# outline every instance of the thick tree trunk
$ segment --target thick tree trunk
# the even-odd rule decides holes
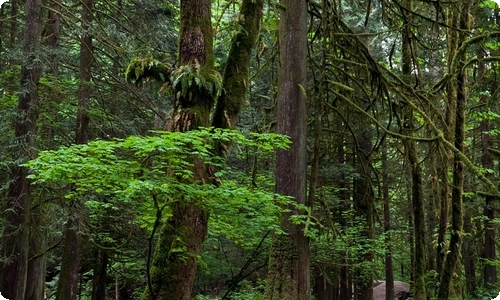
[[[77,118],[76,123],[75,143],[80,144],[87,143],[89,138],[88,134],[89,114],[88,114],[91,90],[90,88],[91,74],[91,67],[93,60],[92,51],[92,38],[88,31],[93,18],[93,0],[82,0],[82,11],[81,16],[83,33],[80,43],[80,58],[79,77]],[[81,246],[82,242],[81,229],[81,218],[80,203],[75,203],[76,209],[69,209],[70,215],[66,225],[64,237],[64,251],[62,255],[60,278],[58,285],[56,296],[56,300],[76,300],[81,256]]]
[[[74,216],[68,219],[65,230],[64,237],[64,244],[61,262],[61,270],[59,275],[60,277],[57,288],[56,296],[56,300],[76,300],[79,275],[80,259],[81,236],[80,229],[80,219]],[[76,208],[70,213],[75,215],[78,214],[78,210]]]
[[[202,199],[185,200],[181,198],[171,206],[172,215],[161,229],[159,240],[152,259],[152,264],[148,279],[148,287],[142,296],[142,300],[167,299],[190,300],[196,271],[197,257],[201,250],[201,245],[206,235],[208,220],[208,213],[201,203]],[[211,0],[181,0],[179,57],[180,65],[197,65],[209,72],[213,70],[213,48],[211,18]],[[178,105],[174,114],[171,129],[175,131],[187,131],[195,129],[201,126],[209,126],[210,111],[214,103],[214,96],[209,91],[195,88],[185,97],[178,98]],[[194,161],[194,182],[209,183],[206,167],[198,161]],[[171,251],[175,249],[182,249],[182,251]]]
[[[36,126],[36,108],[38,97],[38,83],[41,73],[41,67],[36,56],[38,54],[41,35],[42,15],[42,0],[27,0],[26,5],[26,25],[24,31],[24,42],[23,51],[26,58],[21,70],[20,89],[18,100],[17,115],[13,124],[15,132],[14,155],[20,163],[11,169],[11,181],[8,200],[4,220],[4,230],[2,234],[1,253],[5,260],[1,266],[0,273],[0,291],[3,296],[11,300],[24,300],[27,286],[28,269],[30,242],[30,221],[31,191],[30,184],[27,178],[27,169],[19,165],[32,157],[33,137]]]
[[[306,103],[305,98],[307,46],[307,12],[306,1],[285,0],[281,1],[283,8],[280,13],[279,46],[280,44],[280,66],[278,82],[277,133],[288,135],[293,142],[289,150],[278,150],[276,168],[276,191],[281,194],[292,196],[298,204],[306,204]],[[270,257],[269,266],[268,281],[264,295],[264,299],[269,300],[285,299],[294,300],[303,300],[310,299],[309,240],[304,234],[303,228],[292,224],[285,215],[282,224],[285,234],[275,236]],[[291,213],[299,213],[293,206]]]
[[[91,300],[107,300],[106,295],[107,289],[106,285],[108,260],[108,255],[106,250],[97,250],[95,254],[95,260],[96,262],[94,268],[94,273],[92,285],[92,295]]]

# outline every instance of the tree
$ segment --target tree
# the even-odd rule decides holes
[[[291,137],[292,145],[288,151],[278,151],[276,166],[276,192],[293,197],[298,205],[307,205],[306,200],[306,90],[307,83],[306,76],[307,41],[307,12],[306,1],[285,0],[281,2],[279,37],[280,63],[278,82],[277,118],[277,132]],[[285,234],[275,235],[270,256],[268,279],[264,299],[268,300],[279,299],[301,300],[310,299],[309,241],[302,227],[292,223],[289,214],[284,216],[282,227]],[[298,208],[290,207],[291,214],[299,214]]]
[[[229,128],[234,126],[248,87],[248,78],[251,53],[259,30],[263,1],[242,1],[241,12],[240,31],[233,40],[226,67],[223,82],[214,68],[211,22],[211,1],[198,1],[186,0],[181,2],[180,21],[179,66],[175,71],[161,66],[155,74],[148,74],[162,81],[174,78],[170,83],[176,97],[176,103],[173,112],[172,121],[167,127],[173,131],[186,132],[202,126],[209,126],[211,122],[210,118],[219,93],[221,93],[214,112],[213,125],[218,128]],[[161,229],[158,244],[152,259],[152,265],[147,288],[142,299],[156,299],[156,297],[172,297],[176,299],[190,299],[196,269],[197,257],[201,250],[201,245],[206,236],[209,213],[203,206],[204,198],[188,200],[184,198],[170,206],[172,215]],[[195,160],[193,172],[195,176],[194,181],[200,184],[218,184],[211,168]],[[134,66],[129,73],[137,80],[142,79],[133,73],[138,66]],[[173,252],[179,247],[185,250],[181,252]]]
[[[69,206],[69,216],[66,225],[64,236],[64,246],[61,261],[61,271],[57,289],[56,300],[62,300],[64,299],[73,300],[77,298],[82,242],[82,216],[83,212],[80,198],[76,199]],[[93,19],[93,0],[84,0],[82,3],[82,9],[81,16],[83,33],[81,37],[80,46],[79,86],[77,95],[78,101],[75,136],[75,144],[83,144],[88,142],[89,110],[89,105],[91,93],[91,67],[93,59],[92,38],[89,32],[90,25]]]
[[[13,142],[15,146],[15,155],[18,159],[11,169],[11,182],[9,190],[9,199],[7,203],[4,230],[2,234],[2,254],[5,260],[0,268],[0,292],[9,299],[24,300],[27,286],[34,283],[27,282],[29,258],[30,230],[30,218],[32,201],[30,184],[27,178],[27,169],[20,165],[32,157],[37,115],[38,83],[41,73],[41,66],[38,58],[42,26],[42,0],[27,0],[26,5],[26,24],[24,29],[23,52],[26,58],[21,70],[20,85],[17,110],[17,114],[13,123],[15,138]]]

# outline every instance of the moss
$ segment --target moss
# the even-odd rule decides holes
[[[138,84],[142,83],[144,80],[151,79],[161,83],[170,83],[170,76],[174,68],[165,64],[155,59],[151,56],[143,58],[133,58],[127,68],[125,76],[127,82]]]

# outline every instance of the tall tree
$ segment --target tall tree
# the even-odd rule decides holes
[[[453,180],[451,202],[452,213],[451,214],[451,233],[449,247],[440,281],[440,285],[438,295],[438,299],[448,299],[450,292],[451,283],[459,261],[460,249],[462,241],[463,221],[463,200],[464,178],[464,164],[458,152],[455,152],[453,162]],[[454,147],[463,154],[465,147],[465,116],[467,99],[466,84],[466,70],[464,66],[467,57],[466,48],[463,47],[467,39],[467,34],[463,31],[470,30],[470,15],[472,4],[472,0],[468,0],[460,3],[458,14],[459,28],[463,30],[458,32],[458,43],[461,47],[454,52],[451,63],[451,78],[456,84],[455,97],[456,104],[454,132],[455,136]]]
[[[60,279],[57,286],[56,300],[76,300],[80,266],[81,250],[82,241],[81,220],[82,210],[80,200],[76,199],[71,204],[69,209],[70,213],[66,224],[64,236],[64,245],[61,263]],[[88,142],[89,111],[89,105],[91,93],[91,66],[93,61],[92,42],[92,38],[89,32],[90,25],[93,19],[93,0],[82,0],[81,22],[83,31],[80,42],[79,69],[79,77],[77,97],[78,101],[76,125],[75,143],[80,144]]]
[[[281,194],[292,196],[298,204],[306,204],[306,92],[307,26],[307,9],[305,0],[281,0],[279,32],[280,65],[278,81],[277,133],[288,135],[292,141],[290,149],[283,151],[278,151],[276,166],[276,191]],[[301,226],[294,225],[286,215],[282,223],[282,227],[285,233],[274,237],[270,258],[267,284],[264,296],[266,300],[288,299],[293,300],[304,300],[310,298],[309,242]],[[291,207],[291,213],[298,213],[296,208]]]
[[[409,165],[411,177],[411,193],[413,217],[414,249],[414,258],[412,267],[414,278],[415,299],[419,300],[423,300],[427,299],[426,292],[425,277],[427,264],[426,231],[425,212],[421,162],[419,160],[416,143],[412,138],[414,129],[415,119],[413,110],[408,109],[403,112],[403,124],[400,124],[402,133],[410,137],[403,140],[406,154]],[[413,24],[413,18],[411,14],[403,10],[402,13],[405,26],[403,30],[402,39],[402,73],[407,84],[411,85],[412,78],[418,71],[416,56],[417,55],[414,40],[412,28]],[[413,10],[413,0],[406,0],[403,4],[409,12]],[[412,85],[417,85],[421,84],[419,74],[416,74],[416,82]]]
[[[221,96],[217,100],[217,89],[211,89],[207,86],[193,84],[188,91],[184,90],[184,82],[172,87],[177,98],[171,122],[167,127],[172,130],[183,132],[210,125],[220,128],[233,128],[246,96],[248,85],[251,53],[256,43],[261,21],[263,1],[244,0],[241,5],[239,23],[239,30],[232,42],[223,78]],[[180,199],[171,205],[172,215],[161,228],[158,244],[152,259],[152,264],[148,282],[148,286],[141,299],[190,299],[197,265],[196,258],[201,250],[201,245],[206,236],[209,213],[203,205],[203,198],[198,199]],[[203,76],[213,87],[221,83],[214,68],[213,40],[211,21],[211,1],[183,0],[181,4],[180,18],[179,67],[172,74],[173,78],[191,70],[196,72],[196,76]],[[214,183],[208,167],[195,160],[193,165],[194,180],[200,184]],[[171,69],[165,68],[161,78],[170,78]],[[171,250],[183,248],[182,252]],[[209,117],[214,114],[212,124]],[[218,100],[214,111],[214,102]]]
[[[26,5],[26,21],[24,31],[23,51],[26,58],[23,62],[21,73],[17,112],[13,125],[15,134],[15,140],[13,144],[15,151],[16,163],[11,169],[11,181],[6,209],[4,230],[2,234],[2,253],[4,260],[0,270],[0,291],[5,298],[16,300],[24,300],[27,286],[32,282],[27,282],[29,258],[30,234],[30,210],[32,203],[32,199],[30,183],[27,177],[27,169],[20,165],[33,156],[34,136],[37,116],[36,109],[38,97],[38,84],[41,73],[40,59],[38,59],[42,27],[42,0],[27,0]]]

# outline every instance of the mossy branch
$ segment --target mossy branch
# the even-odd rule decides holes
[[[126,81],[130,83],[139,84],[146,80],[151,79],[163,84],[170,84],[170,77],[173,70],[173,66],[166,65],[166,64],[155,59],[151,56],[143,58],[136,58],[132,59],[127,69],[126,74]]]

